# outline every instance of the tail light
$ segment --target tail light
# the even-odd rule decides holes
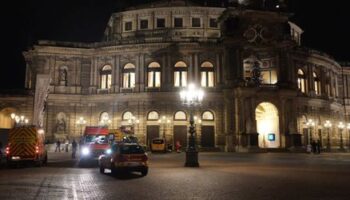
[[[10,153],[10,147],[8,145],[5,150],[6,155],[9,155]]]
[[[37,146],[35,146],[35,152],[38,153],[39,153],[39,147]]]

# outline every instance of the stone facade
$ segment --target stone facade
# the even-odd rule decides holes
[[[108,23],[103,41],[89,44],[72,42],[40,41],[30,50],[24,53],[27,65],[25,86],[34,92],[38,75],[48,75],[51,79],[44,112],[44,126],[48,138],[56,138],[61,134],[70,138],[78,138],[83,128],[76,123],[82,117],[87,120],[87,125],[97,125],[101,123],[101,113],[107,113],[110,120],[109,127],[114,129],[123,126],[133,126],[134,132],[143,144],[154,135],[165,134],[168,140],[173,142],[187,133],[189,108],[181,104],[179,92],[183,86],[191,82],[203,87],[206,93],[202,105],[195,108],[195,114],[199,120],[196,127],[199,146],[230,151],[252,151],[271,148],[284,149],[299,148],[309,143],[311,139],[320,139],[325,146],[327,132],[323,125],[329,119],[333,125],[330,131],[332,149],[340,146],[340,132],[343,131],[344,147],[348,142],[346,130],[337,129],[337,124],[348,119],[350,70],[326,54],[301,47],[300,40],[303,31],[295,24],[289,21],[287,13],[239,7],[210,7],[186,4],[183,0],[149,5],[113,14]],[[8,97],[2,97],[2,108],[11,107],[16,108],[17,112],[33,113],[30,106],[23,106],[33,103],[33,97],[24,97],[11,106]],[[157,111],[160,120],[164,115],[171,121],[167,124],[160,124],[157,119],[148,118],[151,111]],[[130,123],[129,119],[122,116],[129,111],[140,123]],[[185,111],[188,120],[175,119],[177,111]],[[306,126],[310,119],[314,122],[314,126]],[[158,67],[153,68],[154,62]]]

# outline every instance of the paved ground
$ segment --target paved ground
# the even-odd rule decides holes
[[[103,175],[99,173],[96,165],[84,168],[79,168],[74,160],[69,159],[69,153],[50,153],[50,158],[48,166],[40,168],[32,167],[22,167],[14,169],[0,168],[0,199],[124,199],[220,199],[252,199],[256,200],[267,199],[350,199],[350,154],[323,154],[319,155],[276,153],[248,154],[240,153],[200,153],[200,168],[184,168],[185,153],[159,154],[150,155],[150,173],[145,177],[136,174],[128,174],[121,177],[114,177],[110,175]]]

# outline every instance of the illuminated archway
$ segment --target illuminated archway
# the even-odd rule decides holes
[[[256,108],[255,112],[257,127],[257,131],[259,134],[259,147],[264,148],[277,148],[280,146],[280,142],[279,123],[278,110],[275,105],[271,103],[265,102],[259,104]]]
[[[11,113],[16,113],[16,110],[13,108],[7,107],[9,108],[5,108],[0,111],[0,128],[4,128],[7,129],[12,127],[14,122],[12,121],[11,117]]]

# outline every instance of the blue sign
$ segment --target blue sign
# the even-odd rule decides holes
[[[271,141],[275,141],[275,134],[274,133],[270,133],[269,135],[268,133],[268,140]]]

